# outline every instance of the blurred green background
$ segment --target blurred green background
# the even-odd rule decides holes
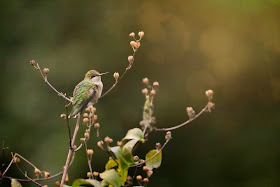
[[[115,142],[123,137],[128,129],[137,127],[141,118],[144,99],[141,90],[144,86],[141,78],[147,77],[160,83],[160,91],[155,100],[155,112],[158,127],[166,127],[178,124],[188,119],[185,108],[190,105],[198,112],[208,102],[204,92],[208,89],[214,89],[216,108],[211,114],[207,113],[188,126],[172,132],[173,138],[164,150],[162,166],[151,177],[149,186],[280,186],[280,127],[279,123],[280,103],[280,0],[238,0],[234,1],[218,0],[198,1],[194,0],[130,1],[126,0],[112,1],[68,1],[64,0],[52,1],[28,1],[12,0],[0,2],[0,19],[1,101],[0,136],[11,152],[18,152],[41,169],[54,173],[62,170],[68,150],[68,136],[65,124],[59,117],[64,111],[64,100],[56,95],[43,81],[39,73],[29,66],[29,61],[33,59],[43,67],[50,68],[49,81],[59,90],[71,95],[75,86],[89,69],[95,69],[101,72],[109,71],[110,75],[103,76],[104,90],[108,89],[114,82],[112,75],[115,71],[122,72],[127,65],[127,56],[132,54],[128,33],[143,30],[145,34],[140,49],[136,54],[134,66],[114,90],[96,104],[99,121],[101,125],[101,136],[110,136]],[[78,152],[69,174],[70,180],[81,177],[85,178],[88,170],[85,152]],[[93,166],[95,171],[103,171],[107,155],[95,146],[96,138],[92,135],[90,145],[95,150]],[[151,140],[139,150],[141,157],[158,142],[164,142],[164,133],[151,133]],[[16,177],[22,177],[13,166],[8,175]],[[21,162],[22,167],[32,176],[33,170]],[[60,177],[44,183],[53,186]],[[36,186],[25,182],[22,186]],[[10,155],[6,151],[6,164]],[[0,185],[8,186],[8,180]],[[70,123],[74,129],[74,121]],[[0,155],[1,163],[4,157]]]

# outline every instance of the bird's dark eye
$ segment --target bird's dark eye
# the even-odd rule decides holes
[[[95,77],[93,74],[91,77],[91,79]]]

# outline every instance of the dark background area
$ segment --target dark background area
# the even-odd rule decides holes
[[[10,149],[6,153],[6,164],[10,158],[9,151],[19,153],[36,165],[40,169],[55,173],[62,170],[68,151],[68,136],[65,122],[58,117],[64,112],[64,100],[46,85],[38,72],[28,65],[33,58],[42,67],[50,68],[49,80],[58,90],[71,95],[74,88],[88,70],[95,69],[101,72],[109,71],[110,75],[103,76],[104,90],[108,89],[114,82],[113,73],[123,71],[127,65],[127,56],[132,54],[129,33],[143,30],[145,34],[140,49],[136,54],[133,67],[113,91],[96,104],[98,120],[102,137],[109,136],[116,142],[122,138],[129,129],[139,126],[144,102],[142,78],[146,77],[160,83],[160,90],[155,99],[155,115],[157,119],[157,127],[167,127],[179,124],[188,119],[185,108],[191,105],[198,113],[206,104],[205,90],[214,89],[215,110],[211,113],[206,113],[189,125],[172,132],[173,138],[164,150],[162,166],[151,177],[149,186],[280,186],[280,128],[279,121],[280,107],[280,0],[238,0],[234,1],[216,0],[130,1],[126,0],[114,1],[18,1],[0,1],[0,72],[1,100],[0,137]],[[75,160],[69,172],[70,183],[77,178],[85,178],[88,168],[84,150],[76,154]],[[93,169],[102,172],[108,156],[96,146],[97,139],[92,135],[90,146],[94,148]],[[140,152],[142,156],[158,141],[164,143],[164,133],[152,133],[152,138]],[[7,175],[14,177],[22,177],[13,166]],[[33,177],[33,170],[22,162],[19,164]],[[52,186],[61,177],[42,183]],[[36,186],[31,183],[24,183],[23,186]],[[74,130],[74,119],[70,123]],[[10,184],[7,179],[3,186]]]

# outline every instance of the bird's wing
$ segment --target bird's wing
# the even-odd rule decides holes
[[[95,93],[96,87],[96,85],[90,81],[88,80],[82,80],[75,88],[73,94],[73,107],[72,111],[70,115],[73,116],[75,115],[87,106],[87,105],[92,99]]]

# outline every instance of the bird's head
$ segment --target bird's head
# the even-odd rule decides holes
[[[90,70],[86,73],[85,78],[86,79],[92,80],[95,79],[100,79],[102,75],[106,74],[109,72],[103,73],[99,73],[98,71],[94,70]]]

